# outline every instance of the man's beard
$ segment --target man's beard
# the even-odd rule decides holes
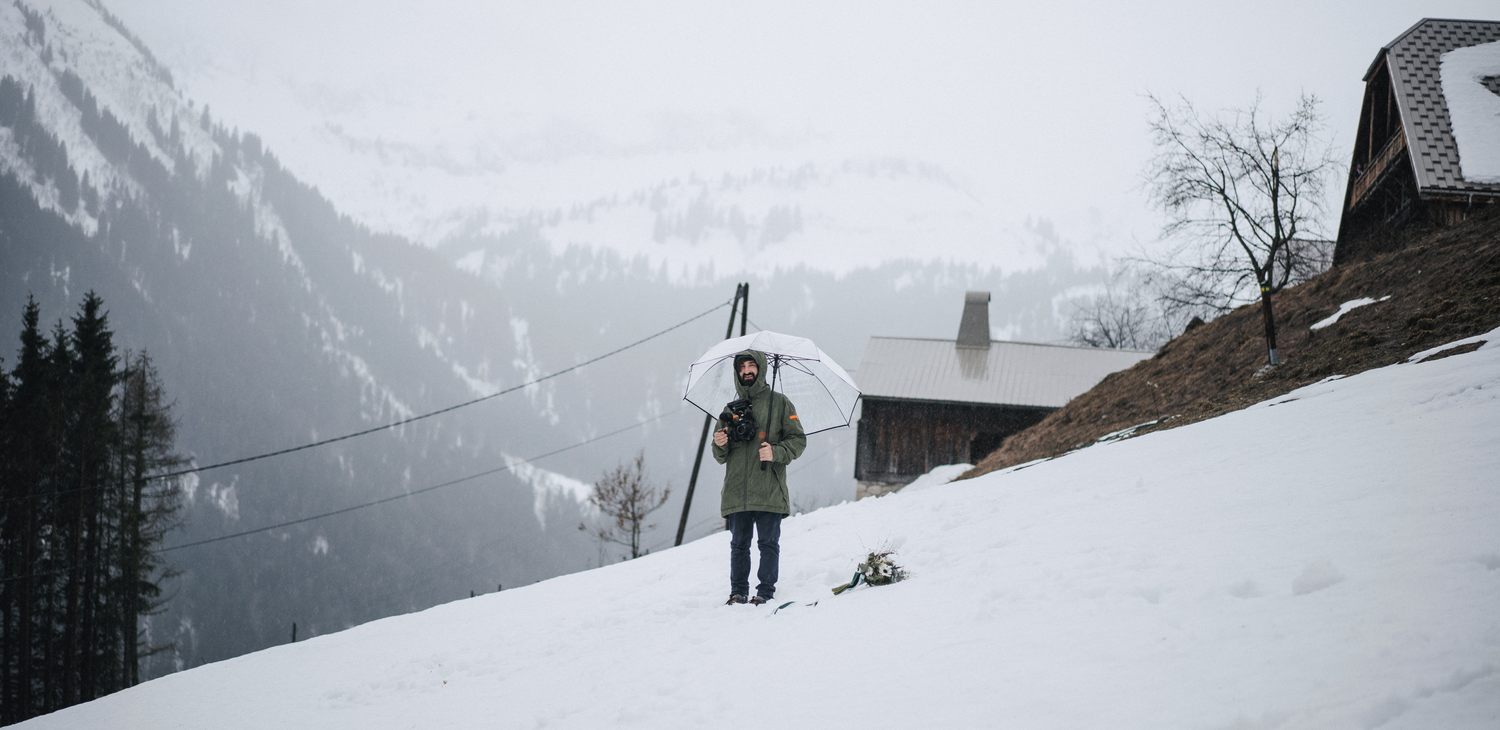
[[[758,375],[756,374],[747,373],[740,376],[740,382],[742,385],[749,386],[754,384]]]

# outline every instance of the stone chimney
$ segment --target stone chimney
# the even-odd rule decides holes
[[[956,347],[961,348],[988,349],[991,344],[988,310],[991,295],[986,291],[968,291],[965,296],[965,301],[960,324]]]

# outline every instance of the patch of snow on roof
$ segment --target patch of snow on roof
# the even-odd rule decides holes
[[[1385,301],[1391,298],[1387,295],[1377,300],[1366,297],[1346,302],[1340,305],[1339,310],[1330,316],[1311,325],[1308,329],[1315,330],[1319,330],[1332,325],[1348,312],[1367,305]]]
[[[1500,96],[1490,91],[1482,82],[1486,77],[1500,76],[1500,41],[1453,50],[1443,55],[1441,61],[1441,80],[1455,139],[1459,149],[1459,161],[1463,176],[1468,182],[1487,183],[1500,183]]]

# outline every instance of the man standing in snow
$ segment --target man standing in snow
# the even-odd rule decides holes
[[[765,353],[748,349],[734,357],[735,389],[740,398],[750,402],[750,411],[757,429],[756,437],[748,441],[732,440],[726,423],[721,423],[713,438],[713,454],[716,462],[727,465],[721,496],[721,513],[731,534],[730,589],[728,604],[763,604],[773,598],[779,571],[779,539],[781,518],[789,514],[790,499],[786,479],[786,465],[803,453],[807,440],[793,405],[785,396],[772,390],[765,377],[767,363]],[[759,552],[758,586],[754,597],[749,597],[750,547],[752,532],[756,535]]]

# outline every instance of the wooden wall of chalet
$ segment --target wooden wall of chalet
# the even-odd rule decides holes
[[[1388,67],[1382,64],[1367,82],[1333,259],[1334,266],[1363,259],[1405,247],[1415,231],[1456,225],[1477,214],[1485,214],[1500,201],[1493,193],[1426,192],[1420,191],[1412,165],[1407,133],[1402,123]]]
[[[1427,230],[1454,226],[1480,215],[1490,214],[1498,202],[1493,198],[1470,199],[1454,196],[1442,197],[1434,195],[1419,197],[1415,191],[1415,182],[1408,165],[1403,176],[1396,176],[1387,184],[1376,190],[1367,203],[1344,215],[1336,243],[1333,260],[1334,266],[1371,258],[1377,255],[1404,248],[1416,236]]]
[[[862,399],[862,414],[858,424],[855,477],[862,482],[906,483],[938,466],[959,463],[974,463],[999,446],[1004,439],[1038,422],[1054,409],[872,398]]]

